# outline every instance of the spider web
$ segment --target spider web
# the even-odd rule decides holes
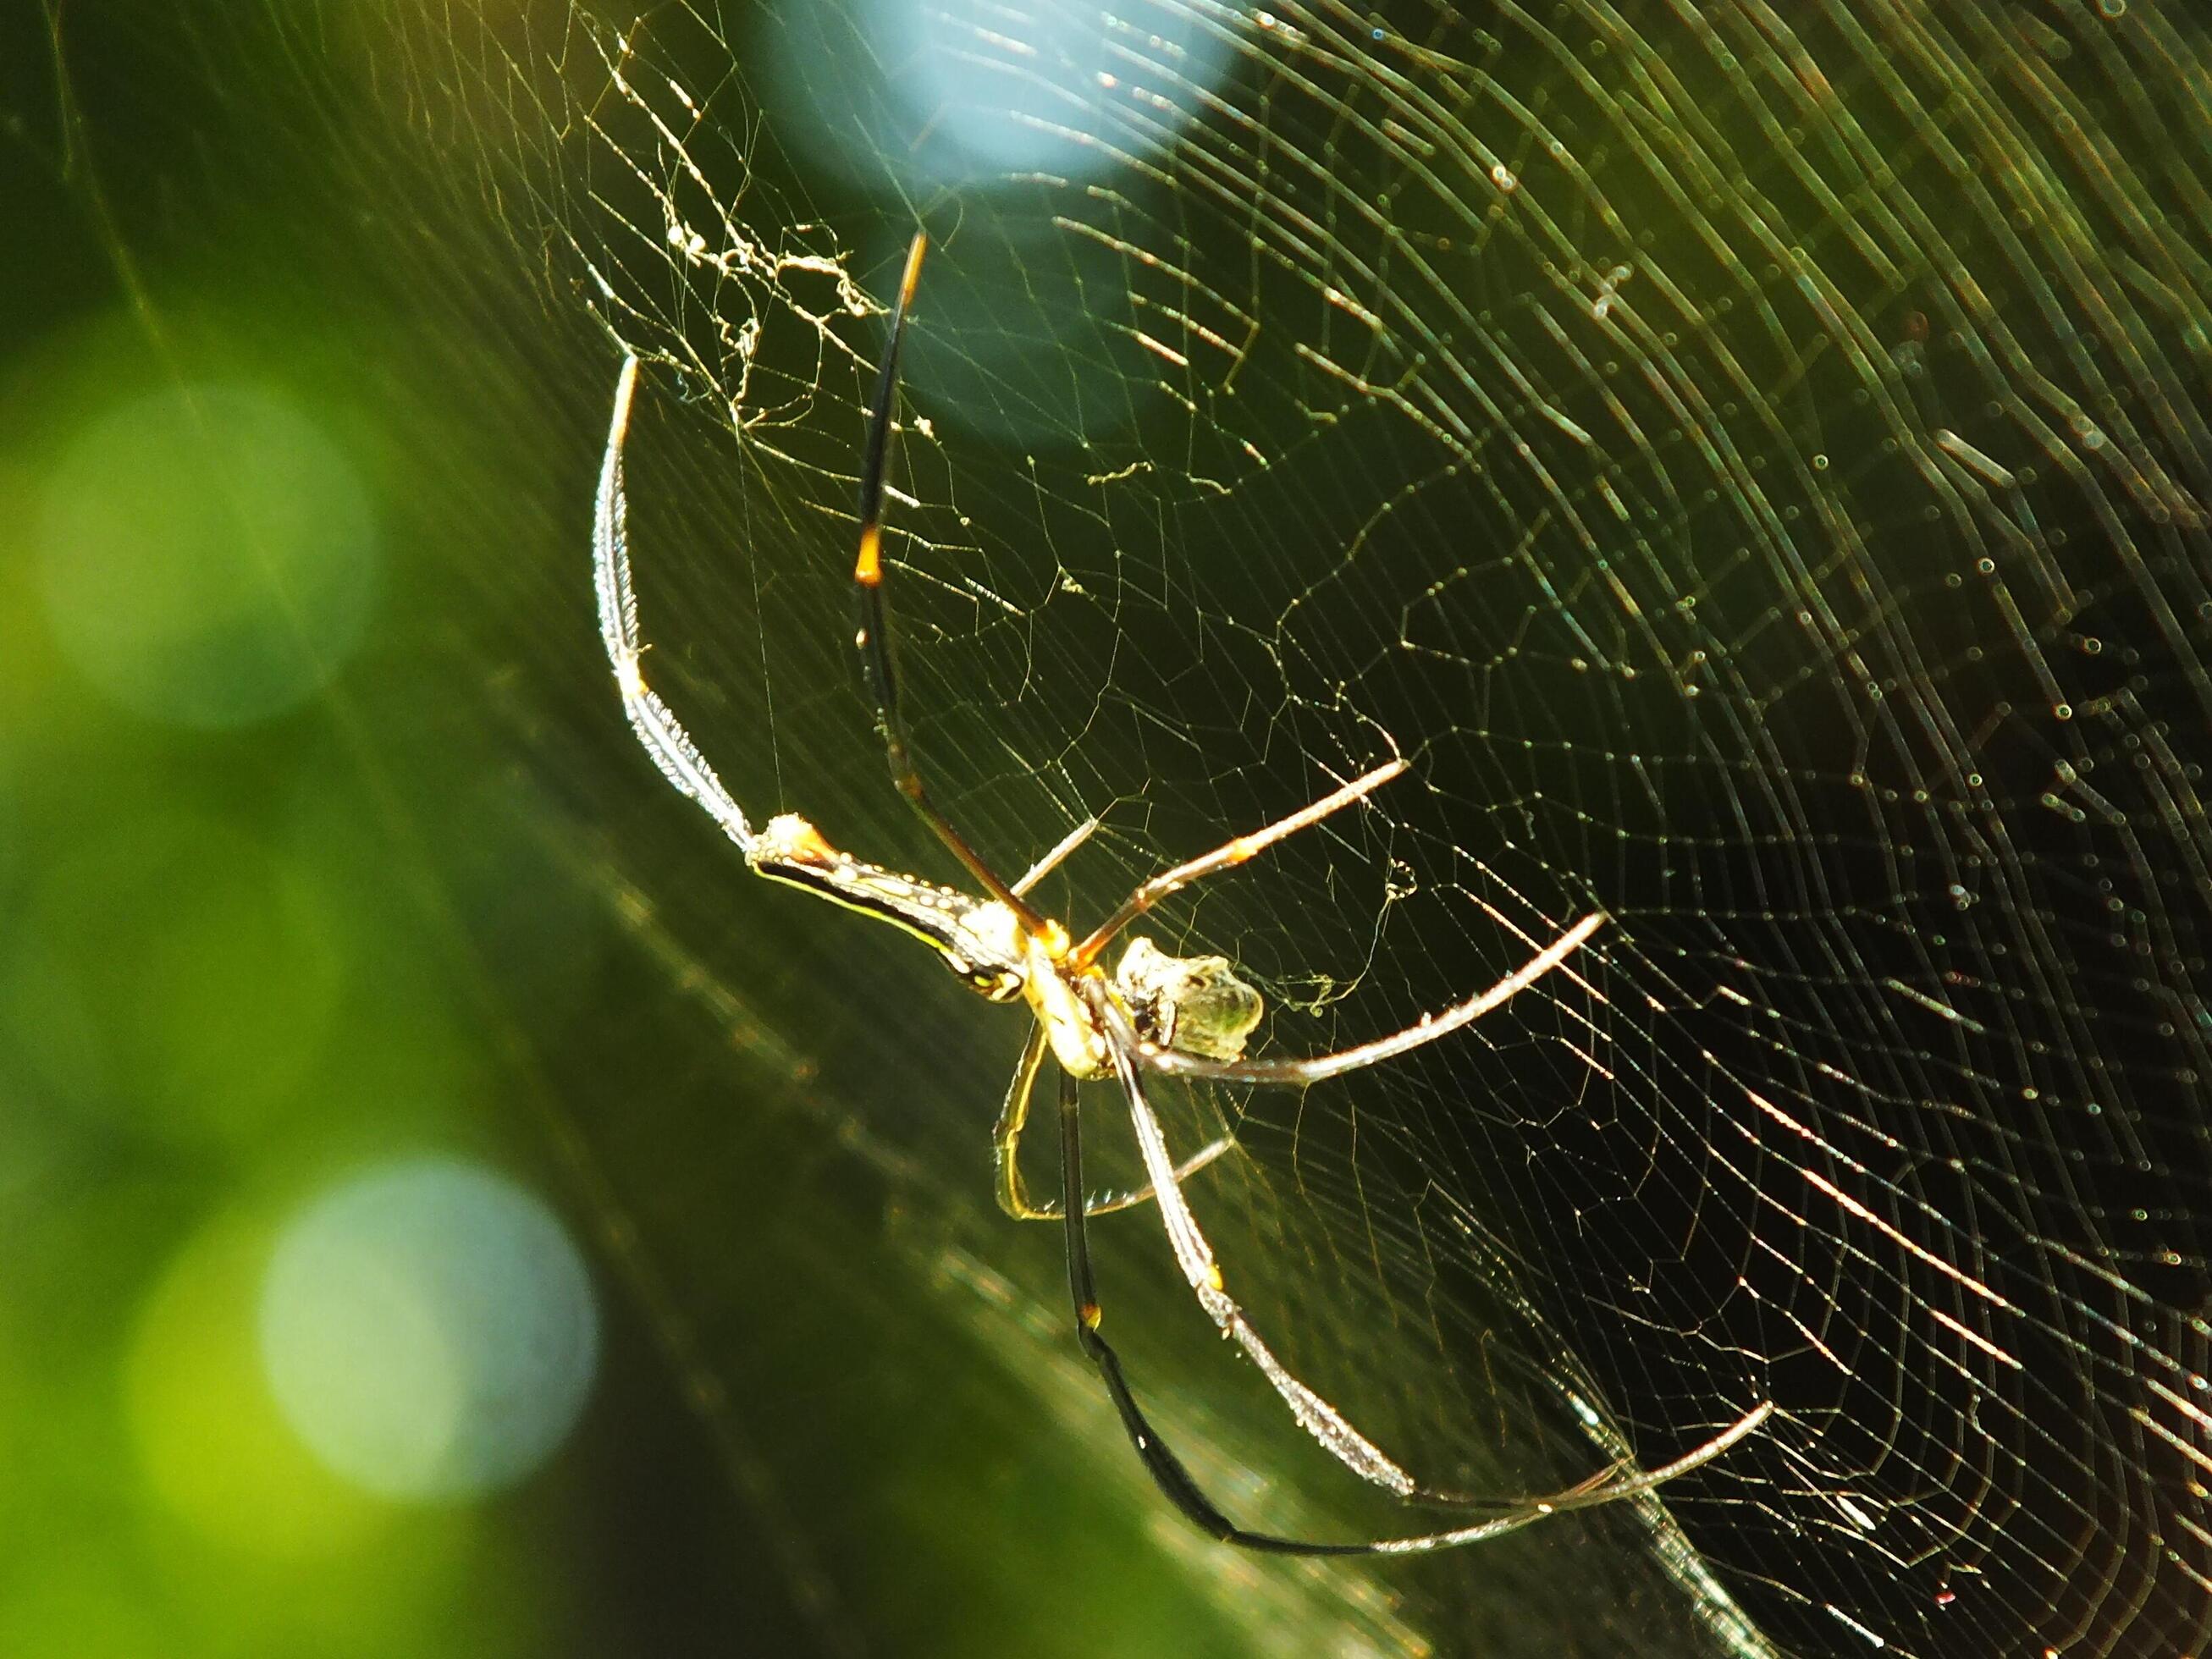
[[[605,994],[533,1043],[558,1060],[555,1127],[776,1555],[772,1574],[829,1648],[979,1615],[988,1575],[1039,1575],[1187,1596],[1230,1650],[2014,1653],[2193,1653],[2212,1619],[2204,957],[2212,866],[2201,793],[2212,635],[2206,40],[2180,5],[1276,7],[1135,0],[1113,14],[835,6],[380,19],[367,102],[455,145],[422,220],[479,226],[467,255],[539,282],[538,343],[572,432],[526,546],[490,526],[459,587],[474,697],[525,735],[561,870],[616,922]],[[1498,979],[1592,908],[1610,920],[1564,969],[1443,1045],[1308,1091],[1160,1091],[1179,1146],[1232,1129],[1238,1150],[1190,1184],[1232,1286],[1291,1364],[1425,1481],[1497,1492],[1554,1490],[1626,1455],[1662,1463],[1773,1400],[1755,1437],[1662,1492],[1447,1557],[1363,1569],[1225,1561],[1152,1495],[1067,1334],[1055,1236],[991,1210],[986,1132],[1021,1033],[893,935],[756,881],[629,745],[591,634],[584,507],[619,343],[647,361],[629,468],[648,672],[755,818],[797,809],[863,857],[950,877],[887,783],[848,658],[850,502],[883,307],[914,224],[936,234],[911,343],[888,549],[910,719],[940,801],[1006,873],[1097,817],[1045,903],[1081,926],[1142,878],[1402,753],[1409,776],[1158,918],[1164,944],[1230,955],[1269,999],[1261,1053],[1313,1052],[1392,1030]],[[1096,1225],[1110,1328],[1169,1435],[1240,1519],[1308,1536],[1416,1530],[1310,1448],[1188,1301],[1148,1212]],[[1135,1169],[1116,1102],[1093,1090],[1086,1148],[1103,1182]],[[1050,1188],[1048,1127],[1024,1164]]]

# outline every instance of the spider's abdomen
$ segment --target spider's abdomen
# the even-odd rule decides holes
[[[1005,906],[856,859],[830,845],[808,821],[794,813],[771,818],[749,849],[748,862],[758,874],[805,889],[854,910],[890,922],[937,950],[950,969],[975,991],[992,1001],[1009,1001],[1021,995],[1026,978],[1019,925]]]
[[[1150,1042],[1202,1058],[1224,1060],[1240,1060],[1247,1040],[1263,1016],[1264,1004],[1260,994],[1237,975],[1228,960],[1220,957],[1176,957],[1161,951],[1148,938],[1133,939],[1115,971],[1115,985],[1141,1036]]]

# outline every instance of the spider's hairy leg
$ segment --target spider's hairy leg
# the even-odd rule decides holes
[[[1191,1522],[1215,1539],[1262,1553],[1293,1555],[1358,1555],[1378,1553],[1376,1546],[1360,1543],[1307,1542],[1246,1530],[1230,1519],[1206,1494],[1178,1456],[1151,1424],[1128,1387],[1117,1352],[1099,1331],[1103,1316],[1087,1245],[1081,1160],[1080,1125],[1076,1079],[1063,1070],[1059,1084],[1063,1214],[1069,1288],[1076,1316],[1078,1342],[1099,1372],[1132,1444],[1158,1491]]]
[[[927,244],[926,233],[917,232],[909,248],[872,398],[859,493],[860,538],[853,576],[858,617],[855,641],[894,782],[916,814],[991,897],[1013,913],[1032,934],[1045,931],[1044,919],[984,861],[932,800],[914,757],[900,702],[894,638],[884,589],[882,550],[882,514],[892,423],[899,380],[899,361],[909,307]]]
[[[1162,1220],[1180,1266],[1202,1306],[1224,1335],[1233,1338],[1267,1376],[1306,1432],[1355,1474],[1403,1498],[1413,1495],[1419,1485],[1412,1475],[1281,1364],[1229,1294],[1216,1257],[1182,1194],[1166,1155],[1164,1133],[1145,1094],[1142,1079],[1126,1045],[1109,1044],[1116,1079],[1121,1087],[1147,1172],[1153,1181]],[[1096,1007],[1108,1002],[1103,988],[1090,998]]]
[[[740,848],[750,854],[756,838],[747,818],[667,705],[645,684],[641,661],[646,647],[640,631],[633,575],[627,547],[627,504],[623,471],[623,452],[640,369],[638,358],[627,356],[620,374],[596,497],[593,550],[594,579],[602,638],[630,724],[640,742],[668,781],[682,793],[699,802]]]
[[[1227,1291],[1218,1261],[1182,1192],[1158,1122],[1146,1097],[1142,1076],[1127,1046],[1115,1041],[1109,1048],[1172,1249],[1200,1304],[1224,1336],[1233,1339],[1263,1373],[1306,1432],[1353,1473],[1401,1498],[1436,1505],[1489,1512],[1493,1518],[1468,1528],[1376,1543],[1372,1547],[1382,1553],[1410,1553],[1447,1547],[1497,1535],[1549,1515],[1596,1506],[1651,1490],[1722,1454],[1757,1429],[1774,1411],[1771,1401],[1763,1401],[1717,1436],[1661,1468],[1632,1475],[1615,1465],[1565,1490],[1543,1497],[1484,1498],[1445,1491],[1419,1482],[1327,1401],[1283,1365]],[[1087,1000],[1102,1011],[1111,1000],[1104,986],[1088,981]]]
[[[1209,853],[1152,878],[1135,890],[1117,910],[1081,942],[1072,960],[1078,968],[1088,965],[1120,932],[1160,900],[1202,878],[1241,864],[1291,835],[1317,823],[1403,774],[1408,768],[1403,758],[1395,758],[1304,807],[1249,835],[1240,836]]]

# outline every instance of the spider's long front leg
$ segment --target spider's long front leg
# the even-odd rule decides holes
[[[667,705],[645,684],[641,663],[646,647],[641,636],[631,568],[627,548],[627,506],[623,472],[623,448],[640,369],[638,359],[629,356],[621,370],[596,498],[593,550],[595,586],[603,641],[635,734],[665,777],[680,793],[698,801],[739,847],[750,854],[756,837],[747,818]]]
[[[1029,1221],[1056,1221],[1061,1218],[1064,1206],[1058,1199],[1036,1201],[1030,1197],[1018,1164],[1019,1146],[1047,1044],[1042,1025],[1034,1024],[1011,1083],[994,1134],[999,1206],[1012,1219]],[[1137,1206],[1152,1200],[1155,1188],[1149,1183],[1133,1191],[1087,1194],[1084,1201],[1085,1215],[1094,1218]],[[1231,1137],[1224,1134],[1176,1168],[1177,1180],[1186,1181],[1237,1144]]]

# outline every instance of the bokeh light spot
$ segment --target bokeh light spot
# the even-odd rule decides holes
[[[893,83],[917,130],[936,123],[950,143],[978,164],[1016,173],[1046,168],[1079,174],[1111,171],[1124,150],[1146,150],[1195,112],[1198,99],[1220,76],[1227,59],[1226,41],[1189,9],[1138,2],[1118,9],[1043,0],[1012,7],[994,0],[878,0],[885,34],[909,48],[903,60],[911,70]]]
[[[272,1257],[259,1304],[262,1355],[276,1401],[297,1434],[328,1468],[368,1490],[393,1498],[451,1502],[508,1486],[538,1467],[566,1437],[587,1397],[596,1364],[599,1319],[589,1279],[576,1247],[544,1202],[499,1175],[455,1161],[426,1160],[386,1166],[354,1178],[315,1200],[287,1227]]]
[[[348,459],[308,418],[268,392],[235,386],[194,385],[138,397],[94,420],[68,444],[49,478],[37,532],[46,611],[59,646],[74,666],[112,700],[152,719],[203,729],[249,724],[290,708],[325,683],[361,638],[375,587],[377,543],[368,497]]]
[[[858,177],[877,176],[889,157],[911,184],[981,184],[1044,172],[1072,179],[1114,173],[1131,154],[1153,155],[1192,119],[1226,72],[1231,52],[1223,24],[1169,0],[1133,0],[1115,9],[1051,0],[861,0],[851,7],[813,4],[776,12],[767,51],[781,62],[767,95],[799,100],[793,110],[825,139],[817,156]]]
[[[204,1228],[162,1275],[140,1315],[126,1370],[130,1417],[147,1480],[168,1509],[208,1540],[246,1554],[277,1559],[313,1559],[338,1554],[372,1533],[392,1511],[332,1474],[307,1452],[280,1415],[262,1375],[254,1321],[255,1301],[270,1243],[267,1230],[243,1219],[227,1217]]]

